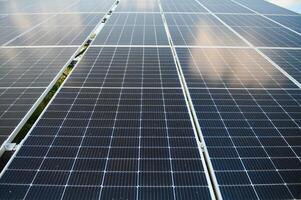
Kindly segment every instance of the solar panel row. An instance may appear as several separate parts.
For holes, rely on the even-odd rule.
[[[210,194],[202,159],[184,96],[181,89],[173,58],[169,48],[100,48],[92,47],[87,52],[66,83],[57,95],[22,146],[14,160],[2,178],[3,197],[11,198],[10,190],[15,191],[15,183],[22,182],[22,188],[17,189],[20,193],[19,199],[43,199],[46,192],[40,193],[55,184],[58,189],[51,191],[56,198],[71,199],[81,199],[81,196],[74,196],[74,192],[89,193],[85,198],[114,199],[124,198],[131,199],[186,199],[188,195],[192,198],[210,198]],[[33,162],[26,167],[17,164],[29,159]],[[15,179],[25,173],[23,180]],[[84,75],[83,78],[77,79],[77,75]]]
[[[83,1],[67,2],[48,1],[43,3],[36,1],[9,1],[5,2],[5,6],[0,9],[7,14],[1,15],[0,22],[0,45],[0,67],[1,111],[0,115],[1,155],[5,148],[5,144],[12,141],[22,126],[50,89],[56,80],[71,61],[76,54],[77,49],[85,42],[92,31],[101,20],[105,13],[77,13],[74,6],[81,6]],[[109,8],[105,11],[106,13],[115,1],[104,1],[101,6]],[[95,5],[96,1],[90,0],[86,4],[97,6],[100,2]],[[38,9],[41,12],[37,13]]]
[[[290,77],[284,75],[267,60],[252,49],[222,45],[224,47],[199,48],[195,47],[188,48],[184,46],[180,48],[175,48],[191,98],[195,114],[205,142],[221,194],[223,199],[300,199],[300,181],[293,176],[298,174],[301,166],[300,155],[300,88],[292,82]],[[259,15],[241,15],[217,14],[216,16],[227,25],[231,27],[243,38],[255,46],[282,46],[297,47],[300,40],[299,35]],[[284,50],[262,49],[274,62],[286,69],[296,70],[297,61],[290,53],[290,58],[286,59],[275,52]],[[203,7],[208,9],[206,2],[201,1]],[[290,63],[287,68],[283,64],[288,63],[288,59]],[[261,31],[267,29],[267,34]],[[299,77],[296,73],[291,75]],[[293,72],[288,70],[289,75]]]
[[[298,18],[297,14],[263,1],[235,0],[198,0],[181,1],[153,0],[149,1],[123,0],[104,27],[28,135],[0,179],[0,198],[5,199],[213,199],[220,194],[222,199],[299,199],[301,166],[300,113],[301,93],[298,85],[300,70],[298,22],[287,20]],[[70,29],[68,22],[78,23],[73,16],[81,16],[82,21],[75,27],[82,31],[89,30],[97,24],[98,13],[61,13],[48,20],[55,31],[59,27]],[[68,36],[72,41],[63,39],[59,32],[33,39],[24,34],[20,40],[24,45],[77,45],[78,38],[85,38],[80,34],[75,36],[71,31]],[[71,4],[63,12],[93,11],[101,12],[97,2],[89,0],[86,5],[80,0]],[[54,0],[46,10],[36,4],[22,9],[39,9],[43,12],[51,11]],[[38,77],[26,76],[29,84],[44,84]],[[14,80],[12,75],[5,84],[16,86],[24,82]],[[262,52],[272,60],[271,62],[257,52]],[[22,73],[22,68],[18,68],[18,73]],[[208,153],[203,153],[202,145]]]

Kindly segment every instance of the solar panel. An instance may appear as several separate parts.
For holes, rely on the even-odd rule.
[[[162,45],[168,45],[168,41],[161,16],[160,14],[134,13],[116,13],[109,19],[107,24],[102,30],[102,34],[98,35],[93,44],[100,45]]]
[[[301,47],[301,39],[300,41],[301,36],[295,33],[290,31],[285,28],[258,15],[218,15],[221,19],[231,27],[255,46],[282,47]]]
[[[63,67],[75,52],[77,48],[52,48],[1,48],[0,53],[0,122],[1,148],[3,148],[2,144],[13,132],[19,125],[23,119],[41,97],[44,92]]]
[[[32,128],[0,176],[0,199],[178,199],[229,199],[233,200],[250,199],[300,199],[301,181],[301,129],[300,52],[299,15],[262,0],[122,0],[113,10],[90,45],[68,77]],[[0,0],[0,13],[9,13],[0,17],[1,43],[0,54],[0,116],[0,142],[4,142],[10,132],[14,132],[24,118],[68,60],[110,9],[114,2],[93,0],[65,1],[11,0],[5,4]]]
[[[86,83],[94,79],[87,77],[81,81],[81,85],[69,86],[75,83],[72,75],[56,96],[23,144],[17,155],[7,169],[0,182],[1,197],[11,198],[16,197],[32,199],[43,199],[50,190],[54,198],[73,199],[91,198],[106,199],[163,199],[210,198],[210,193],[203,162],[204,162],[190,118],[182,89],[173,79],[165,79],[166,72],[177,71],[169,48],[109,48],[99,48],[93,47],[86,53],[85,57],[76,68],[75,74],[88,68],[92,75],[97,68],[102,69],[101,63],[108,67],[104,69],[107,78],[112,76],[123,77],[115,80],[119,85],[106,86],[107,79],[99,79],[95,82],[102,84],[86,87]],[[140,75],[136,74],[137,84],[133,87],[128,85],[127,79],[131,68],[140,67]],[[154,81],[160,84],[150,86],[143,79],[155,74]],[[113,72],[119,68],[124,72],[119,75]],[[120,66],[124,61],[120,60],[123,56],[126,60],[125,65]],[[26,160],[27,165],[18,165]],[[102,59],[105,54],[107,59]],[[144,64],[140,65],[141,59]]]
[[[220,45],[229,46],[246,46],[246,44],[237,36],[232,32],[225,26],[215,18],[211,15],[205,14],[165,14],[167,22],[170,32],[172,38],[175,45],[205,46],[209,45],[212,46]]]
[[[283,69],[293,77],[299,82],[301,82],[301,52],[300,50],[288,49],[264,49],[263,52]]]

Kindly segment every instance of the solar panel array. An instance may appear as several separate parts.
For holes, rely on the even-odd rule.
[[[97,13],[83,13],[86,9],[82,5],[82,1],[71,2],[53,1],[14,1],[9,1],[1,2],[0,15],[0,88],[0,135],[1,155],[5,148],[5,144],[12,141],[20,129],[50,89],[64,69],[76,54],[77,49],[84,43],[89,35],[99,22],[104,15],[114,3],[114,1],[105,1],[100,5],[93,0],[89,1],[94,7],[100,6],[106,10],[101,10]]]
[[[154,0],[148,1],[122,0],[83,56],[22,143],[0,179],[0,199],[232,199],[301,199],[301,124],[300,55],[301,36],[299,19],[300,15],[262,0]],[[15,39],[3,38],[4,43],[15,46],[2,48],[4,55],[0,54],[0,59],[9,64],[2,69],[6,75],[0,78],[3,88],[0,92],[1,109],[11,111],[4,114],[6,120],[0,126],[17,123],[9,120],[11,116],[22,118],[22,114],[14,109],[15,104],[28,104],[42,93],[59,69],[64,59],[57,56],[71,54],[91,30],[97,25],[107,3],[102,4],[95,0],[70,2],[66,1],[53,1],[45,3],[45,7],[35,1],[27,5],[25,0],[19,5],[23,16],[37,15],[46,17],[47,23],[43,23],[43,19],[31,18],[31,23],[21,28],[26,31]],[[41,47],[21,48],[22,52],[16,53],[15,45],[36,45]],[[0,20],[0,25],[9,27],[6,21],[13,20],[4,15]],[[53,61],[58,68],[49,71],[49,65]],[[3,12],[13,12],[8,3]],[[12,62],[6,54],[13,54],[16,58]],[[58,5],[60,12],[53,13],[54,5]],[[43,63],[43,70],[35,63]],[[51,58],[40,61],[46,55]],[[42,24],[31,29],[37,22]],[[60,27],[66,38],[59,32]],[[50,49],[44,45],[54,45]],[[32,9],[31,15],[25,13]],[[11,98],[17,99],[11,104]]]

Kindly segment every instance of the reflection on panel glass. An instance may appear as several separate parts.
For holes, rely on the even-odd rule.
[[[0,49],[0,87],[47,87],[51,81],[75,52],[76,48],[17,48],[19,49],[11,48],[6,49],[2,48],[4,49]]]
[[[56,14],[51,17],[44,23],[36,27],[30,31],[15,39],[7,44],[10,46],[23,46],[54,45],[81,45],[99,22],[104,14]]]
[[[172,38],[175,45],[182,45],[203,46],[210,45],[217,46],[215,45],[228,46],[246,46],[246,44],[237,36],[229,29],[220,22],[214,17],[212,15],[202,14],[165,14],[167,22],[170,32]]]
[[[218,15],[222,20],[230,26],[242,36],[254,45],[256,46],[281,47],[301,47],[301,36],[273,22],[258,15]]]
[[[160,12],[160,11],[157,0],[122,0],[118,5],[116,12]]]
[[[204,13],[208,13],[208,11],[201,6],[197,1],[193,0],[184,0],[186,1],[180,0],[160,0],[162,7],[163,11],[166,12],[186,12],[190,13],[195,12]]]
[[[235,3],[230,0],[222,0],[224,1],[218,0],[198,0],[200,3],[214,13],[253,13],[253,12]]]
[[[280,72],[272,65],[255,51],[250,49],[211,49],[189,48],[177,48],[177,52],[186,81],[189,87],[206,87],[229,88],[296,88],[295,84],[293,83]]]
[[[31,15],[3,15],[0,19],[0,45],[3,45],[12,40],[21,34],[25,32],[29,31],[39,24],[44,22],[48,19],[54,15],[46,14],[44,15],[37,15],[39,16]]]
[[[0,13],[8,14],[17,13],[48,13],[71,12],[107,12],[115,1],[113,0],[76,0],[78,1],[70,0],[42,0],[44,1],[38,0],[2,0],[0,3]]]

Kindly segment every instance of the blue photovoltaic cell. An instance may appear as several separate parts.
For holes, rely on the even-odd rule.
[[[134,55],[128,57],[125,65],[119,66],[123,70],[123,74],[116,75],[108,73],[106,77],[124,77],[115,81],[119,86],[103,87],[108,79],[98,80],[102,84],[95,87],[81,87],[92,78],[85,78],[79,87],[68,87],[69,81],[73,82],[72,76],[56,96],[30,134],[0,180],[0,198],[41,199],[48,197],[54,199],[199,199],[210,199],[209,187],[207,181],[200,152],[182,89],[179,85],[173,85],[175,80],[165,78],[165,69],[176,68],[174,61],[170,56],[170,49],[166,48],[114,48],[91,48],[77,67],[75,71],[87,68],[94,70],[98,64],[106,61],[101,58],[101,54],[106,55],[110,64],[106,72],[114,71],[120,60],[119,55]],[[140,73],[136,75],[137,84],[135,88],[128,87],[127,82],[128,69],[141,61],[145,60]],[[143,80],[150,72],[155,74],[154,81],[160,83],[149,88]],[[151,55],[155,56],[151,60],[147,57]],[[171,85],[165,86],[170,81]]]
[[[240,34],[240,35],[246,39],[255,46],[264,47],[262,46],[269,47],[301,47],[301,36],[273,22],[258,15],[218,15],[218,17]]]
[[[266,49],[262,50],[265,54],[277,64],[289,74],[298,81],[301,82],[301,50],[290,50],[280,49],[282,50],[276,49]]]

